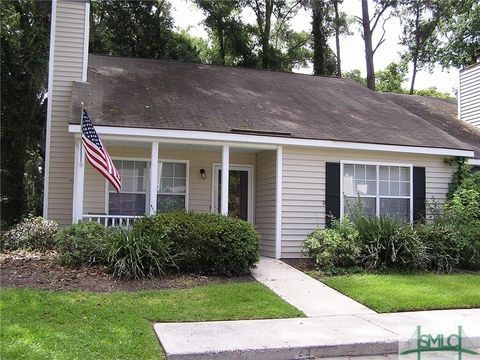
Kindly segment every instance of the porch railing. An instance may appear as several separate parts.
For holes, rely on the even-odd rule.
[[[120,215],[116,215],[94,214],[83,214],[83,221],[97,222],[97,223],[112,227],[128,227],[137,219],[141,216]]]

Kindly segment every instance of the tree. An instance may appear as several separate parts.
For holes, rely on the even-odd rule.
[[[403,0],[400,14],[400,18],[403,25],[403,32],[400,43],[408,49],[402,56],[404,60],[412,62],[413,68],[410,88],[409,93],[413,95],[417,71],[427,66],[431,68],[435,62],[435,56],[439,43],[439,37],[435,36],[439,20],[432,8],[430,0]]]
[[[243,0],[242,4],[250,7],[254,12],[256,19],[256,27],[255,31],[257,36],[260,47],[260,57],[261,59],[260,66],[265,69],[278,69],[271,65],[278,62],[275,58],[278,54],[278,49],[271,45],[270,41],[272,36],[276,36],[278,32],[282,31],[284,27],[298,9],[303,2],[303,0]],[[276,21],[276,29],[274,34],[272,34],[272,15]]]
[[[28,212],[40,212],[43,168],[43,146],[45,118],[45,100],[48,65],[48,46],[50,15],[50,2],[24,0],[19,1],[3,2],[1,8],[1,87],[2,91],[1,112],[2,123],[1,134],[1,206],[2,220],[9,225],[17,221]]]
[[[334,20],[332,16],[331,5],[329,2],[321,0],[311,0],[312,18],[313,51],[313,73],[316,75],[331,75],[335,73],[335,65],[332,70],[332,62],[335,64],[335,58],[332,59],[332,52],[328,44],[328,38],[331,36],[334,29]]]
[[[376,86],[376,91],[384,92],[403,93],[405,92],[402,87],[402,83],[405,81],[407,73],[407,64],[404,62],[399,63],[391,62],[384,70],[378,71],[375,73],[377,83]]]
[[[475,50],[480,47],[480,2],[477,0],[438,0],[433,3],[439,19],[439,32],[438,36],[444,40],[437,49],[437,62],[444,68],[454,67],[458,68],[472,64],[476,62]]]
[[[171,15],[171,7],[169,2],[163,0],[147,1],[127,1],[103,0],[91,2],[90,51],[96,53],[147,58],[167,58],[188,61],[199,61],[198,52],[191,44],[187,43],[188,38],[173,32],[173,19]]]
[[[375,78],[374,61],[373,61],[375,53],[379,47],[385,40],[385,35],[386,33],[384,25],[389,18],[389,15],[385,20],[384,16],[389,8],[396,6],[398,0],[374,0],[374,13],[371,18],[369,14],[368,0],[362,0],[362,17],[359,19],[363,28],[363,37],[365,45],[365,52],[367,75],[367,87],[372,90],[375,90]],[[377,43],[374,47],[372,41],[373,34],[377,27],[382,22],[382,29],[383,33]]]
[[[253,27],[243,23],[239,18],[240,6],[238,0],[226,0],[222,1],[214,0],[194,0],[198,7],[205,13],[206,17],[204,24],[209,31],[209,35],[213,40],[214,46],[211,48],[217,52],[217,56],[212,57],[211,62],[223,65],[236,65],[253,66],[257,63],[253,53],[252,36],[254,32]]]

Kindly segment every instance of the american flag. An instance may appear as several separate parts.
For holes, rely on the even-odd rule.
[[[102,174],[118,193],[121,191],[121,179],[119,174],[113,163],[111,158],[100,140],[94,127],[86,111],[83,109],[82,126],[82,140],[85,150],[86,156],[91,165]]]

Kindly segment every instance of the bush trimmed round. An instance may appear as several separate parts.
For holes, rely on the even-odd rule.
[[[176,256],[175,261],[180,271],[210,275],[234,276],[248,274],[259,259],[258,251],[259,237],[253,225],[240,219],[228,217],[217,214],[206,214],[190,212],[169,212],[143,218],[135,222],[133,227],[140,230],[145,236],[154,237],[166,232],[173,245],[173,252]]]

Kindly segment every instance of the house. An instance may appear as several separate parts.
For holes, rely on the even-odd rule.
[[[426,214],[426,201],[445,199],[453,169],[443,162],[445,158],[467,157],[472,165],[480,164],[480,132],[454,115],[456,104],[440,100],[375,93],[352,81],[344,79],[187,63],[93,55],[88,54],[89,2],[53,0],[48,103],[44,215],[65,225],[80,220],[98,221],[110,225],[126,224],[136,216],[171,209],[186,209],[201,212],[214,212],[239,217],[255,224],[261,237],[260,251],[263,255],[279,258],[299,258],[306,235],[316,228],[325,226],[330,214],[340,217],[349,211],[350,204],[360,200],[365,214],[391,214],[412,222]],[[82,102],[122,176],[123,184],[122,193],[116,194],[85,160],[81,147],[80,134]]]

